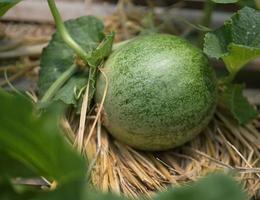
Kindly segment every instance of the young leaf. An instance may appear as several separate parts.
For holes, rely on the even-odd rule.
[[[0,0],[0,17],[1,17],[11,8],[21,1],[22,0]]]
[[[231,19],[227,20],[223,26],[212,32],[206,34],[205,38],[204,47],[204,51],[208,56],[213,57],[218,59],[221,58],[225,63],[229,72],[234,76],[247,62],[260,56],[260,12],[253,9],[254,8],[245,7],[232,16]]]
[[[174,199],[179,200],[221,200],[225,199],[232,200],[245,200],[247,199],[245,195],[242,191],[241,187],[230,178],[226,176],[222,175],[212,175],[190,185],[178,188],[172,189],[166,192],[164,192],[158,195],[154,200],[170,200]]]
[[[4,91],[0,90],[0,105],[1,109],[0,118],[1,123],[0,130],[0,142],[1,150],[13,157],[38,174],[57,181],[61,184],[73,180],[80,180],[84,179],[86,168],[86,164],[78,154],[74,152],[67,142],[64,139],[58,126],[58,122],[59,116],[55,107],[50,108],[47,112],[40,116],[36,114],[31,102],[19,96],[12,96]]]
[[[236,120],[241,124],[245,124],[249,122],[253,119],[257,117],[258,113],[255,108],[251,105],[243,94],[244,85],[236,84],[228,84],[225,89],[223,93],[220,93],[220,100],[224,106],[228,108],[228,109]]]
[[[44,49],[42,54],[41,63],[40,78],[38,83],[40,96],[42,96],[55,80],[59,78],[63,72],[71,66],[75,61],[75,56],[74,51],[67,46],[62,39],[59,34],[60,33],[55,33],[52,38],[48,46]],[[90,16],[85,16],[65,22],[65,26],[72,37],[86,52],[92,52],[99,44],[104,38],[103,29],[104,29],[102,21],[101,21],[94,17]],[[73,99],[74,92],[72,91],[66,95],[70,95],[70,99]],[[87,82],[87,75],[85,82]],[[63,101],[66,102],[66,100]]]
[[[239,1],[240,0],[210,0],[216,3],[224,4],[235,3]]]
[[[110,53],[112,48],[114,38],[114,34],[113,32],[109,34],[108,34],[98,46],[95,50],[91,52],[91,55],[89,59],[89,64],[90,62],[91,66],[98,66],[103,59],[109,56]]]

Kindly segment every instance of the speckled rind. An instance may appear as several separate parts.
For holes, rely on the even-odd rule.
[[[139,37],[118,49],[110,55],[104,66],[104,71],[108,78],[108,90],[104,106],[104,125],[113,136],[119,140],[129,145],[138,149],[155,151],[164,150],[179,146],[195,137],[209,122],[215,110],[216,104],[216,80],[214,71],[209,65],[208,60],[200,50],[189,43],[185,40],[172,35],[160,34]],[[103,94],[105,82],[103,76],[99,75],[97,83],[96,101],[100,102]]]

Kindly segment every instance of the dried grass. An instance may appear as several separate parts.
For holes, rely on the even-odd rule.
[[[161,152],[147,152],[136,150],[112,138],[101,125],[101,120],[99,119],[94,131],[85,149],[86,156],[91,163],[90,177],[93,185],[103,191],[111,191],[115,193],[135,198],[141,196],[151,197],[156,192],[165,190],[170,185],[179,186],[196,180],[202,176],[215,172],[233,173],[238,181],[242,183],[245,190],[251,197],[255,196],[259,191],[260,185],[260,129],[260,119],[257,119],[251,123],[245,126],[240,126],[227,115],[218,111],[209,126],[195,139],[181,147],[169,151]],[[66,119],[64,122],[70,134],[78,131],[70,127],[77,127],[78,120],[74,118],[69,123]],[[93,120],[92,116],[92,122],[88,122],[85,132],[85,140],[90,130]]]

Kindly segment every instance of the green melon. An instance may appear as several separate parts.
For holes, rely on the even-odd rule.
[[[139,37],[115,50],[106,61],[103,69],[108,78],[108,90],[104,105],[104,113],[103,124],[112,135],[117,139],[137,149],[154,151],[165,150],[179,146],[192,139],[206,127],[215,112],[217,91],[215,74],[203,52],[185,40],[176,36],[163,34],[156,34],[154,35]],[[100,102],[103,95],[105,83],[103,75],[99,75],[97,82],[96,102]]]

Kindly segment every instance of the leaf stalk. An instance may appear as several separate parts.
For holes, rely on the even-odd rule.
[[[76,64],[73,64],[54,82],[46,92],[40,101],[40,105],[44,105],[43,106],[48,103],[51,99],[61,87],[77,70],[77,68],[78,68]]]

